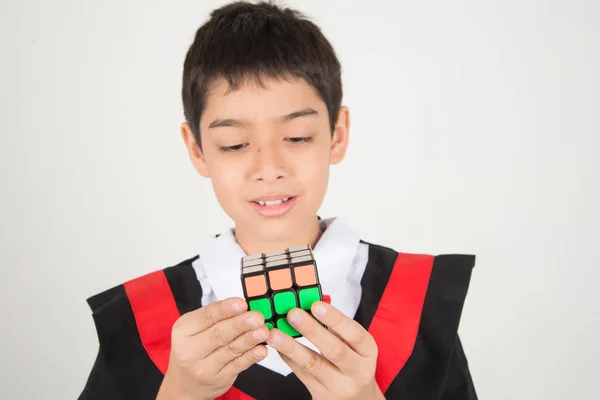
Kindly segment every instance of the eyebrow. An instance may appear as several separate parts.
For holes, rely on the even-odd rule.
[[[243,120],[229,119],[217,119],[210,123],[208,128],[210,129],[222,127],[241,127],[249,125],[248,121]],[[305,108],[300,110],[293,112],[277,118],[277,120],[281,122],[285,122],[302,117],[316,115],[319,113],[315,110],[310,108]]]

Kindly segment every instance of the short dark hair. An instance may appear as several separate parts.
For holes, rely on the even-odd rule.
[[[231,90],[235,90],[248,79],[254,78],[262,86],[261,76],[273,78],[285,78],[290,77],[301,78],[314,87],[327,107],[331,130],[333,132],[342,99],[341,66],[333,48],[318,26],[296,10],[280,7],[270,2],[261,1],[255,4],[239,0],[214,10],[207,21],[199,28],[185,58],[183,73],[182,95],[185,119],[189,123],[196,141],[201,149],[199,121],[204,110],[207,91],[216,79],[222,78],[227,81]]]

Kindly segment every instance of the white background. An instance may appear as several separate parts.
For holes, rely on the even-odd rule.
[[[364,239],[407,252],[468,252],[478,256],[460,330],[480,399],[590,399],[599,397],[598,366],[600,223],[600,163],[598,159],[600,124],[600,1],[372,1],[364,2],[295,0],[287,3],[302,10],[323,28],[337,50],[344,67],[345,102],[352,110],[351,147],[346,161],[333,168],[331,186],[320,216],[340,215],[364,233]],[[98,350],[95,329],[85,299],[123,281],[191,257],[210,236],[231,226],[212,194],[210,183],[197,175],[188,160],[178,129],[183,117],[180,95],[183,59],[196,30],[219,1],[82,1],[3,0],[0,13],[1,53],[0,127],[1,393],[3,399],[74,399],[81,391]]]

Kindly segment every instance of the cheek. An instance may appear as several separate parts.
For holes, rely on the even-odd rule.
[[[233,163],[229,161],[215,160],[210,160],[214,162],[208,162],[211,181],[214,190],[217,197],[222,204],[230,203],[233,198],[237,195],[239,196],[242,182],[242,178],[240,176],[238,167]]]
[[[309,157],[304,157],[298,162],[296,170],[299,180],[301,180],[304,187],[308,194],[316,200],[323,196],[328,182],[329,174],[329,154],[321,149],[320,151],[312,153]]]

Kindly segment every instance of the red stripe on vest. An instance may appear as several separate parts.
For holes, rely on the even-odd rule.
[[[385,393],[394,379],[405,364],[413,350],[417,335],[424,301],[433,265],[434,256],[409,254],[400,253],[397,258],[391,275],[370,326],[369,331],[376,341],[379,351],[376,373],[376,380],[381,391]]]
[[[180,315],[164,272],[160,270],[124,283],[125,290],[133,311],[141,341],[149,357],[162,373],[166,373],[169,361],[171,342],[171,331],[173,325]]]

